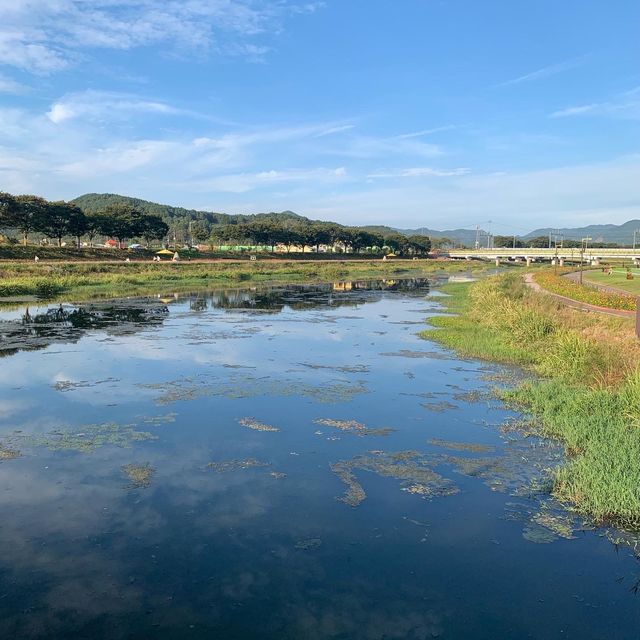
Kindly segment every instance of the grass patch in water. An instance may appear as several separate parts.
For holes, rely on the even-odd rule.
[[[239,424],[253,430],[265,432],[277,432],[280,430],[278,428],[259,422],[252,418],[242,418],[238,420]]]
[[[377,436],[386,436],[395,431],[393,428],[379,428],[375,429],[367,428],[365,425],[354,420],[317,419],[314,422],[314,423],[335,428],[345,432],[349,432],[359,436],[366,436],[370,435]]]
[[[143,465],[130,463],[122,466],[121,469],[123,473],[130,482],[129,488],[136,489],[145,489],[150,486],[152,478],[156,470],[147,463],[143,464]]]
[[[268,466],[268,463],[259,461],[252,458],[240,460],[233,460],[218,462],[211,462],[206,466],[218,473],[234,472],[235,471]]]
[[[640,355],[640,347],[630,320],[583,313],[566,307],[526,288],[518,274],[507,274],[471,283],[445,285],[444,291],[450,295],[442,300],[447,309],[460,315],[431,318],[430,323],[436,328],[422,333],[423,338],[436,341],[465,355],[521,365],[538,375],[535,379],[519,382],[515,374],[512,381],[520,383],[516,389],[502,392],[504,398],[538,418],[540,435],[556,438],[563,442],[568,456],[567,462],[553,471],[553,495],[599,522],[607,521],[630,528],[640,528]]]

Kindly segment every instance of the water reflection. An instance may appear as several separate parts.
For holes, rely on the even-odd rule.
[[[210,308],[232,311],[256,311],[272,314],[281,313],[286,307],[293,310],[314,309],[325,306],[334,307],[348,306],[353,307],[363,303],[379,300],[381,292],[424,292],[429,290],[429,280],[420,278],[409,279],[337,282],[306,287],[301,291],[299,287],[290,286],[244,289],[228,289],[209,292],[163,295],[152,297],[88,303],[75,305],[61,304],[42,308],[26,306],[20,316],[7,319],[0,310],[0,357],[14,354],[20,350],[35,350],[45,348],[54,343],[76,343],[87,332],[101,330],[110,335],[129,335],[165,321],[169,314],[169,304],[188,302],[190,311],[203,312]]]
[[[457,359],[445,349],[420,341],[408,320],[420,320],[433,309],[429,283],[413,280],[223,291],[35,309],[3,315],[3,339],[11,325],[17,345],[0,369],[0,550],[0,637],[12,638],[309,639],[470,638],[632,638],[637,631],[640,615],[634,594],[638,565],[626,546],[616,552],[601,530],[592,530],[548,497],[548,470],[562,460],[562,448],[513,427],[516,417],[491,394],[492,386],[512,382],[515,371]],[[73,349],[28,350],[66,341],[80,343]]]

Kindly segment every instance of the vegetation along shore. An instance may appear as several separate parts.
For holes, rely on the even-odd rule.
[[[633,528],[640,527],[640,361],[640,344],[635,336],[631,320],[578,312],[526,287],[520,274],[509,273],[470,283],[445,284],[444,291],[450,295],[443,299],[445,307],[456,315],[431,318],[432,327],[421,335],[451,348],[464,355],[520,365],[536,374],[513,390],[501,392],[503,398],[535,417],[535,433],[565,442],[567,461],[552,473],[552,492],[556,498],[598,522]]]
[[[378,260],[305,261],[292,260],[155,263],[145,262],[94,263],[88,262],[53,263],[0,262],[0,299],[24,296],[35,296],[46,299],[62,297],[85,298],[93,296],[131,295],[171,290],[187,290],[255,283],[327,282],[352,279],[413,277],[468,272],[470,264],[428,260]],[[487,269],[486,265],[478,264],[474,269]]]

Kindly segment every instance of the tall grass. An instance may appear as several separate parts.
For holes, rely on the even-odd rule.
[[[438,341],[467,355],[522,365],[539,375],[504,394],[505,399],[530,412],[539,419],[541,434],[565,442],[567,462],[553,473],[553,494],[596,520],[636,528],[640,527],[640,349],[630,321],[583,313],[563,307],[527,289],[515,273],[495,278],[488,278],[476,283],[448,285],[445,307],[459,315],[432,318],[431,324],[438,329],[423,332],[423,337]]]

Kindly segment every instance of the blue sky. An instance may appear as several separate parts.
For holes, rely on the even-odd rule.
[[[307,216],[347,223],[442,228],[482,226],[495,232],[516,233],[538,227],[622,222],[640,215],[640,2],[629,0],[295,0],[0,0],[0,190],[68,199],[87,192],[115,192],[175,205],[236,213],[291,209]]]

